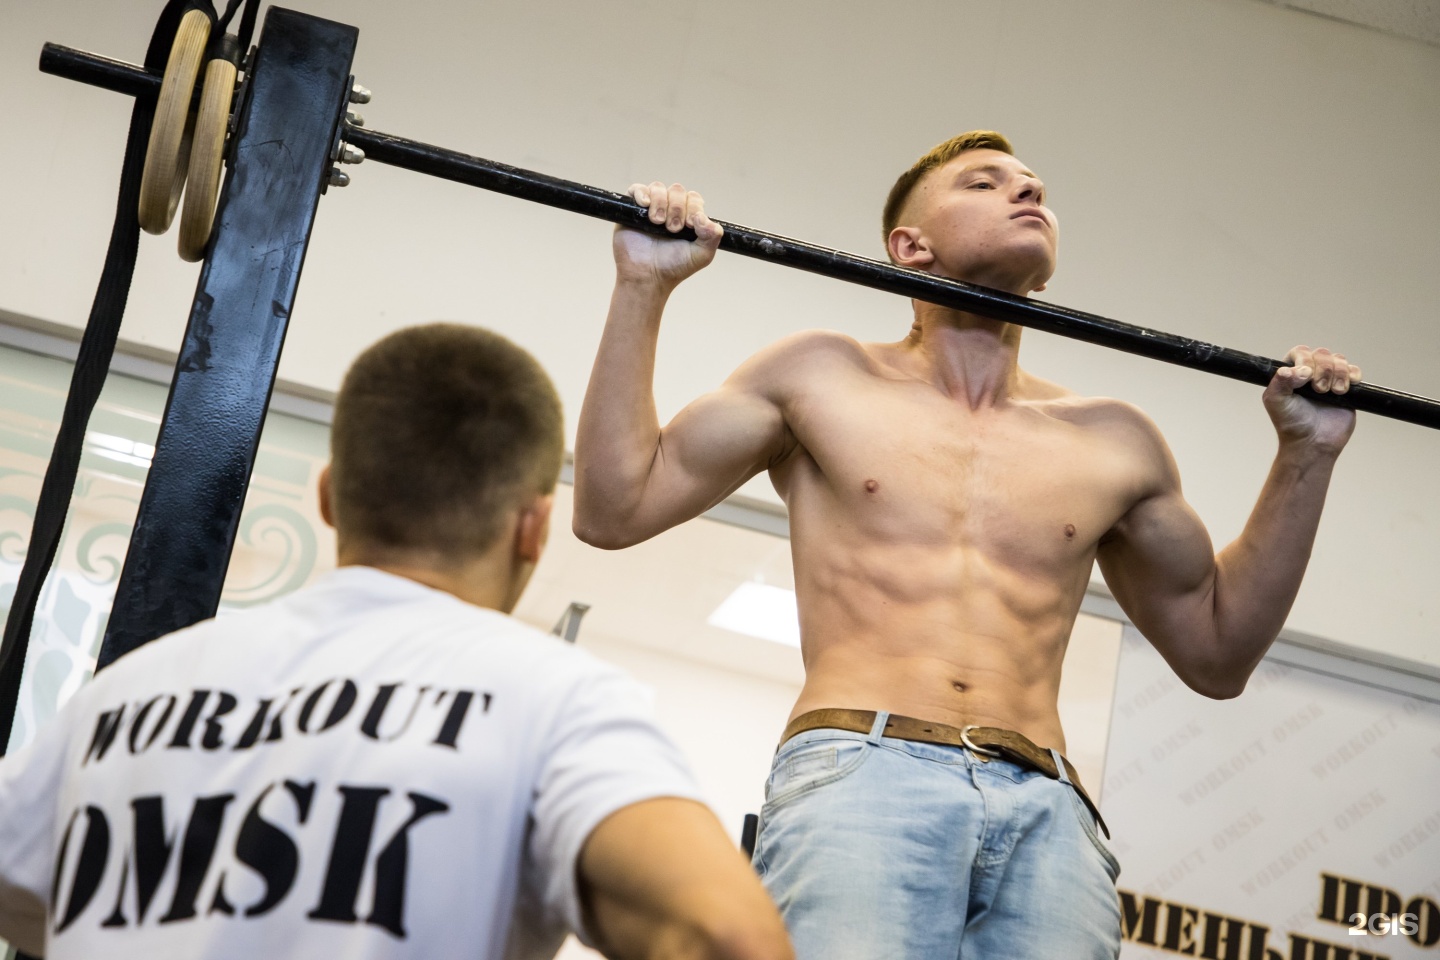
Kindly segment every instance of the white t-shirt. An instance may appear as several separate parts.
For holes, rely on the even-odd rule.
[[[97,675],[24,750],[0,762],[0,915],[48,907],[47,960],[105,957],[330,958],[550,957],[569,928],[583,934],[574,873],[580,847],[598,822],[625,805],[660,796],[699,798],[689,767],[653,721],[646,691],[617,670],[549,635],[426,586],[369,568],[347,567],[278,602],[194,626],[140,648]]]

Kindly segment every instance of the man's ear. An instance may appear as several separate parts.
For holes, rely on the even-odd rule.
[[[919,228],[908,226],[897,226],[891,232],[886,242],[891,260],[899,266],[914,268],[923,268],[934,262],[934,255],[930,250]]]
[[[553,493],[536,496],[521,508],[516,528],[515,549],[516,559],[522,562],[532,564],[538,563],[548,541],[550,522],[553,510],[554,498]]]
[[[328,463],[320,472],[317,483],[318,502],[319,510],[322,520],[329,526],[334,528],[335,524],[333,512],[331,482],[331,468]]]

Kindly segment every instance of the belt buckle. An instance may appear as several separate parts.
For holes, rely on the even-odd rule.
[[[971,740],[969,734],[971,730],[978,729],[978,725],[971,724],[964,726],[961,730],[961,740],[963,745],[979,756],[982,762],[988,762],[992,758],[998,758],[1002,756],[999,752],[979,746]]]

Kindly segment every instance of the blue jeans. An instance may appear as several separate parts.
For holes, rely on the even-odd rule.
[[[780,909],[801,960],[1114,960],[1120,950],[1120,913],[1115,884],[1120,866],[1097,835],[1095,819],[1067,778],[1058,781],[1000,758],[984,762],[966,749],[881,737],[888,714],[881,712],[869,734],[821,728],[794,735],[777,753],[767,787],[753,862]]]

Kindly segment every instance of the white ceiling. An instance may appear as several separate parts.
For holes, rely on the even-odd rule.
[[[1391,34],[1440,45],[1440,0],[1263,0],[1272,4],[1373,28]]]

